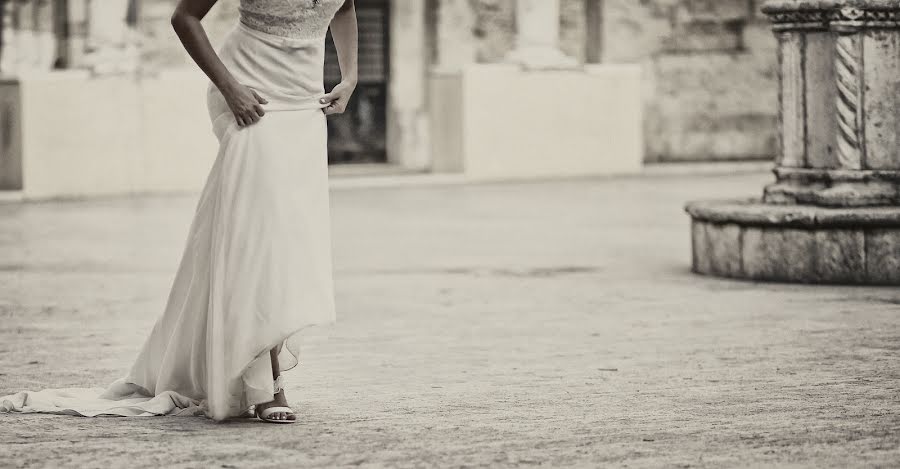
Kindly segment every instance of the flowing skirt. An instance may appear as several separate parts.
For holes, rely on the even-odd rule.
[[[256,124],[240,128],[220,92],[210,84],[207,94],[208,111],[220,148],[198,202],[183,254],[163,313],[154,326],[129,373],[106,388],[50,389],[38,392],[22,392],[0,398],[0,411],[41,412],[89,416],[106,415],[134,416],[201,413],[217,420],[245,414],[252,405],[273,400],[273,380],[269,350],[278,346],[281,372],[298,365],[298,332],[310,326],[329,324],[336,318],[333,292],[327,158],[327,127],[320,103],[325,40],[294,40],[255,31],[239,24],[230,34],[218,52],[233,76],[268,100],[265,116]]]

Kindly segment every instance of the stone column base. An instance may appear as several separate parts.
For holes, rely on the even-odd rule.
[[[773,205],[754,200],[739,201],[711,201],[691,203],[685,208],[692,218],[693,271],[699,274],[764,281],[813,283],[884,285],[900,286],[900,207],[828,208],[806,205]]]
[[[775,204],[808,204],[831,207],[897,206],[900,202],[900,171],[892,170],[846,170],[778,167],[775,171],[777,182],[765,187],[764,202]]]

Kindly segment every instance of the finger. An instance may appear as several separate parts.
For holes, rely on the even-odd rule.
[[[251,89],[250,90],[251,92],[259,103],[264,104],[268,104],[268,101],[264,98],[259,95],[255,90]]]
[[[327,93],[320,99],[320,103],[325,104],[325,103],[329,103],[335,101],[338,97],[337,93],[333,91],[329,93]]]
[[[248,111],[247,119],[252,123],[254,124],[258,122],[260,118],[254,111]]]
[[[254,107],[254,109],[259,117],[261,117],[265,115],[265,111],[261,105],[260,104],[256,104]]]
[[[235,117],[237,124],[239,127],[243,127],[245,125],[242,116],[238,114],[236,114]]]

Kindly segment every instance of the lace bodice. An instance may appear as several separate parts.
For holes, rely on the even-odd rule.
[[[240,21],[252,29],[284,37],[304,39],[311,39],[324,38],[331,20],[345,0],[240,0]]]

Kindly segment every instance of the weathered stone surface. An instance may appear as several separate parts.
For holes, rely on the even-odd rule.
[[[770,281],[814,283],[900,285],[900,208],[827,209],[813,206],[776,206],[758,203],[716,203],[690,204],[688,210],[693,218],[692,228],[693,264],[695,273]]]
[[[687,205],[687,211],[696,219],[719,223],[735,222],[748,225],[771,226],[786,226],[811,228],[824,227],[841,227],[849,225],[895,226],[900,224],[900,210],[888,208],[865,208],[860,211],[849,209],[833,209],[800,205],[773,205],[751,200],[749,201],[715,201],[693,202]]]
[[[711,21],[744,21],[751,15],[752,1],[742,0],[690,0],[677,3],[677,8],[678,18],[682,21],[688,22]]]
[[[777,105],[775,62],[775,41],[767,22],[757,17],[753,1],[701,1],[655,0],[636,2],[632,0],[605,0],[603,34],[603,58],[612,62],[647,62],[646,127],[648,160],[670,161],[769,158],[775,153],[775,112]]]
[[[475,19],[469,0],[441,0],[436,6],[432,4],[428,12],[429,28],[433,43],[430,52],[435,69],[443,73],[457,73],[465,66],[475,61],[475,38],[473,34]]]
[[[21,190],[23,186],[23,176],[22,157],[23,153],[22,142],[22,121],[16,117],[21,115],[21,97],[19,85],[14,82],[0,82],[0,190]]]
[[[588,25],[586,19],[585,0],[560,0],[560,30],[559,45],[561,49],[567,56],[575,58],[579,63],[584,63],[586,59],[587,42],[587,29]]]
[[[778,183],[766,189],[766,200],[774,202],[793,201],[831,207],[852,207],[886,205],[900,205],[900,191],[891,173],[900,168],[900,157],[896,151],[900,130],[897,90],[900,86],[900,30],[896,22],[900,7],[897,2],[862,0],[840,2],[830,1],[800,2],[771,1],[764,10],[772,15],[774,27],[781,39],[780,137],[782,142],[779,169],[806,169],[812,177],[784,180],[791,175],[778,172]],[[806,90],[803,99],[797,99],[797,89]],[[796,67],[798,47],[802,69]],[[801,147],[805,152],[803,161],[798,157]],[[802,136],[803,146],[797,144]]]
[[[870,279],[881,279],[886,284],[900,286],[900,230],[883,229],[867,230],[865,241],[866,251],[866,270]]]
[[[738,223],[744,225],[767,226],[784,226],[802,228],[857,228],[861,227],[874,228],[900,228],[900,207],[827,208],[810,205],[777,205],[762,203],[755,199],[751,200],[711,201],[690,202],[685,209],[694,219],[716,223]]]
[[[779,73],[782,78],[780,85],[780,127],[777,131],[781,147],[776,150],[776,164],[785,167],[803,167],[806,162],[806,137],[807,131],[805,123],[806,103],[805,85],[803,81],[803,73],[805,46],[805,39],[803,35],[796,32],[787,31],[778,34],[780,65]]]
[[[806,107],[806,163],[809,168],[840,168],[835,149],[835,134],[836,128],[834,78],[834,47],[832,35],[828,32],[815,32],[806,34],[806,48],[804,54],[805,71],[803,71],[806,82],[804,86]]]
[[[471,4],[476,18],[473,32],[476,38],[476,60],[480,63],[491,63],[500,62],[513,47],[515,40],[515,0],[473,0]]]
[[[830,9],[849,6],[858,7],[864,6],[872,8],[896,8],[897,5],[896,0],[766,0],[763,7],[764,11],[772,12],[783,11],[791,12],[796,11]]]
[[[881,181],[883,182],[845,182],[837,183],[819,191],[815,191],[812,195],[811,200],[805,201],[828,207],[855,207],[878,206],[892,206],[900,202],[900,188],[894,183]]]
[[[694,269],[699,273],[704,273],[728,277],[742,277],[741,245],[742,241],[742,230],[739,225],[733,224],[695,223],[694,228],[695,232],[699,230],[704,231],[700,238],[701,242],[695,244],[695,249],[700,249],[695,254],[694,258],[697,263]]]
[[[816,260],[814,256],[816,243],[814,232],[808,230],[789,228],[778,229],[749,227],[745,229],[742,255],[745,274],[749,279],[775,281],[812,282],[818,280]]]
[[[774,85],[774,64],[767,60],[761,61],[749,54],[730,54],[712,55],[689,54],[685,55],[663,55],[656,58],[651,68],[654,96],[648,98],[650,122],[647,134],[656,136],[648,140],[648,152],[657,159],[666,160],[741,159],[750,157],[769,158],[775,153],[777,89]]]
[[[710,243],[707,237],[707,228],[708,223],[704,221],[692,220],[691,226],[692,254],[692,268],[695,273],[711,275],[714,274],[712,266],[712,256],[708,254],[708,247]]]
[[[900,35],[895,31],[874,30],[866,32],[863,38],[863,48],[866,52],[863,73],[868,86],[864,95],[865,125],[864,132],[866,144],[865,166],[870,169],[900,169],[900,158],[896,155],[900,144],[900,92]]]
[[[664,38],[661,49],[666,52],[675,53],[736,51],[742,47],[742,39],[743,22],[737,21],[725,21],[704,20],[679,24],[669,37]]]
[[[735,223],[743,227],[742,248],[743,274],[752,279],[796,282],[900,285],[900,190],[895,169],[900,165],[897,146],[900,123],[897,92],[900,87],[900,30],[895,21],[900,9],[896,1],[871,0],[835,1],[794,1],[774,0],[766,4],[765,12],[772,13],[779,40],[779,153],[775,173],[778,180],[764,189],[764,204],[755,202],[692,203],[686,208],[693,218],[694,248],[703,250],[694,254],[694,264],[706,267],[706,272],[724,275],[711,268],[718,262],[729,262],[734,254],[717,252],[715,235],[727,242],[730,236],[707,229],[714,223]]]
[[[814,282],[843,283],[849,284],[862,283],[866,281],[865,235],[862,230],[823,230],[815,232],[815,250],[807,254],[815,257],[817,278],[809,279]]]
[[[674,27],[668,8],[658,1],[646,2],[637,2],[633,0],[604,0],[602,33],[603,31],[603,56],[606,61],[617,63],[630,63],[647,61],[661,51],[663,38],[670,36]]]

